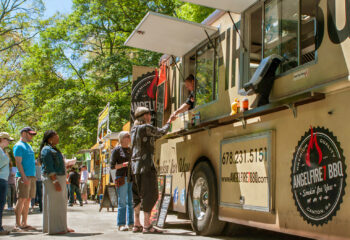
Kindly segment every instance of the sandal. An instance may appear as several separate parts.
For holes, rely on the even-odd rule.
[[[143,230],[143,226],[139,225],[141,226],[133,226],[132,231],[134,233],[142,232]]]
[[[154,225],[150,225],[147,229],[146,227],[144,228],[142,233],[145,234],[163,234],[163,231],[157,229],[152,226]]]
[[[18,227],[22,230],[27,231],[34,230],[38,230],[36,228],[29,225],[25,225],[27,226],[22,226]]]
[[[135,226],[132,228],[132,232],[134,233],[138,233],[143,231],[143,227],[141,226]]]

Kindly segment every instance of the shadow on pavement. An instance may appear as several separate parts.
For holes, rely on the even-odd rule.
[[[181,229],[190,230],[192,229],[191,226],[190,222],[186,223],[182,222],[166,222],[165,225],[164,229]]]
[[[75,233],[70,233],[59,235],[53,235],[51,236],[60,237],[84,237],[95,236],[104,234],[102,233],[81,233],[73,232]]]

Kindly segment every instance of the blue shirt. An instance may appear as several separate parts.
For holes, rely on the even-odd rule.
[[[55,174],[59,176],[65,175],[65,165],[62,154],[47,144],[46,146],[44,146],[41,152],[42,169],[43,173],[50,176],[51,175]]]
[[[7,155],[5,153],[1,147],[0,148],[0,179],[2,179],[8,181],[9,173],[9,159]]]
[[[27,143],[22,141],[18,141],[13,148],[13,152],[15,157],[21,157],[22,159],[22,164],[24,172],[26,176],[31,176],[35,177],[36,176],[35,163],[35,159],[34,152],[31,146]],[[21,177],[21,175],[19,171],[17,171],[16,177]]]

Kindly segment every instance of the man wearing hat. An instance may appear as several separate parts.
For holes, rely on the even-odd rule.
[[[8,156],[5,151],[5,148],[9,145],[10,141],[13,141],[14,139],[10,137],[10,135],[6,132],[0,132],[0,235],[5,235],[9,234],[9,231],[5,230],[2,225],[2,215],[4,207],[6,200],[6,195],[8,183],[9,171],[9,163],[10,161]]]
[[[35,198],[36,192],[36,178],[35,159],[34,152],[31,146],[28,144],[37,133],[30,127],[25,127],[20,131],[21,137],[19,141],[14,145],[13,151],[15,158],[18,171],[17,172],[16,177],[18,177],[17,182],[17,195],[18,199],[17,204],[15,209],[16,219],[16,227],[23,229],[30,230],[34,228],[28,225],[27,224],[27,219],[31,198]]]

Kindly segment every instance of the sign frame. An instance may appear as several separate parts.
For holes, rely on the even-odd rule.
[[[225,138],[220,142],[219,171],[219,182],[218,180],[219,188],[219,192],[218,196],[219,200],[219,207],[227,207],[239,209],[252,210],[262,212],[272,212],[273,208],[273,181],[272,177],[273,167],[273,156],[275,149],[274,145],[275,143],[274,139],[275,137],[275,130],[271,129],[266,131],[240,136]],[[267,174],[268,180],[267,184],[268,188],[268,192],[267,207],[265,207],[250,205],[239,204],[224,202],[221,199],[222,177],[222,149],[223,145],[231,143],[236,143],[245,141],[250,140],[260,139],[263,138],[267,138]]]
[[[104,126],[106,127],[106,133],[107,135],[110,130],[109,129],[109,122],[110,108],[110,104],[109,101],[103,111],[100,112],[98,118],[98,123],[97,138],[97,142],[98,144],[100,139],[101,140],[105,135],[103,134]],[[101,134],[101,139],[100,137]]]

